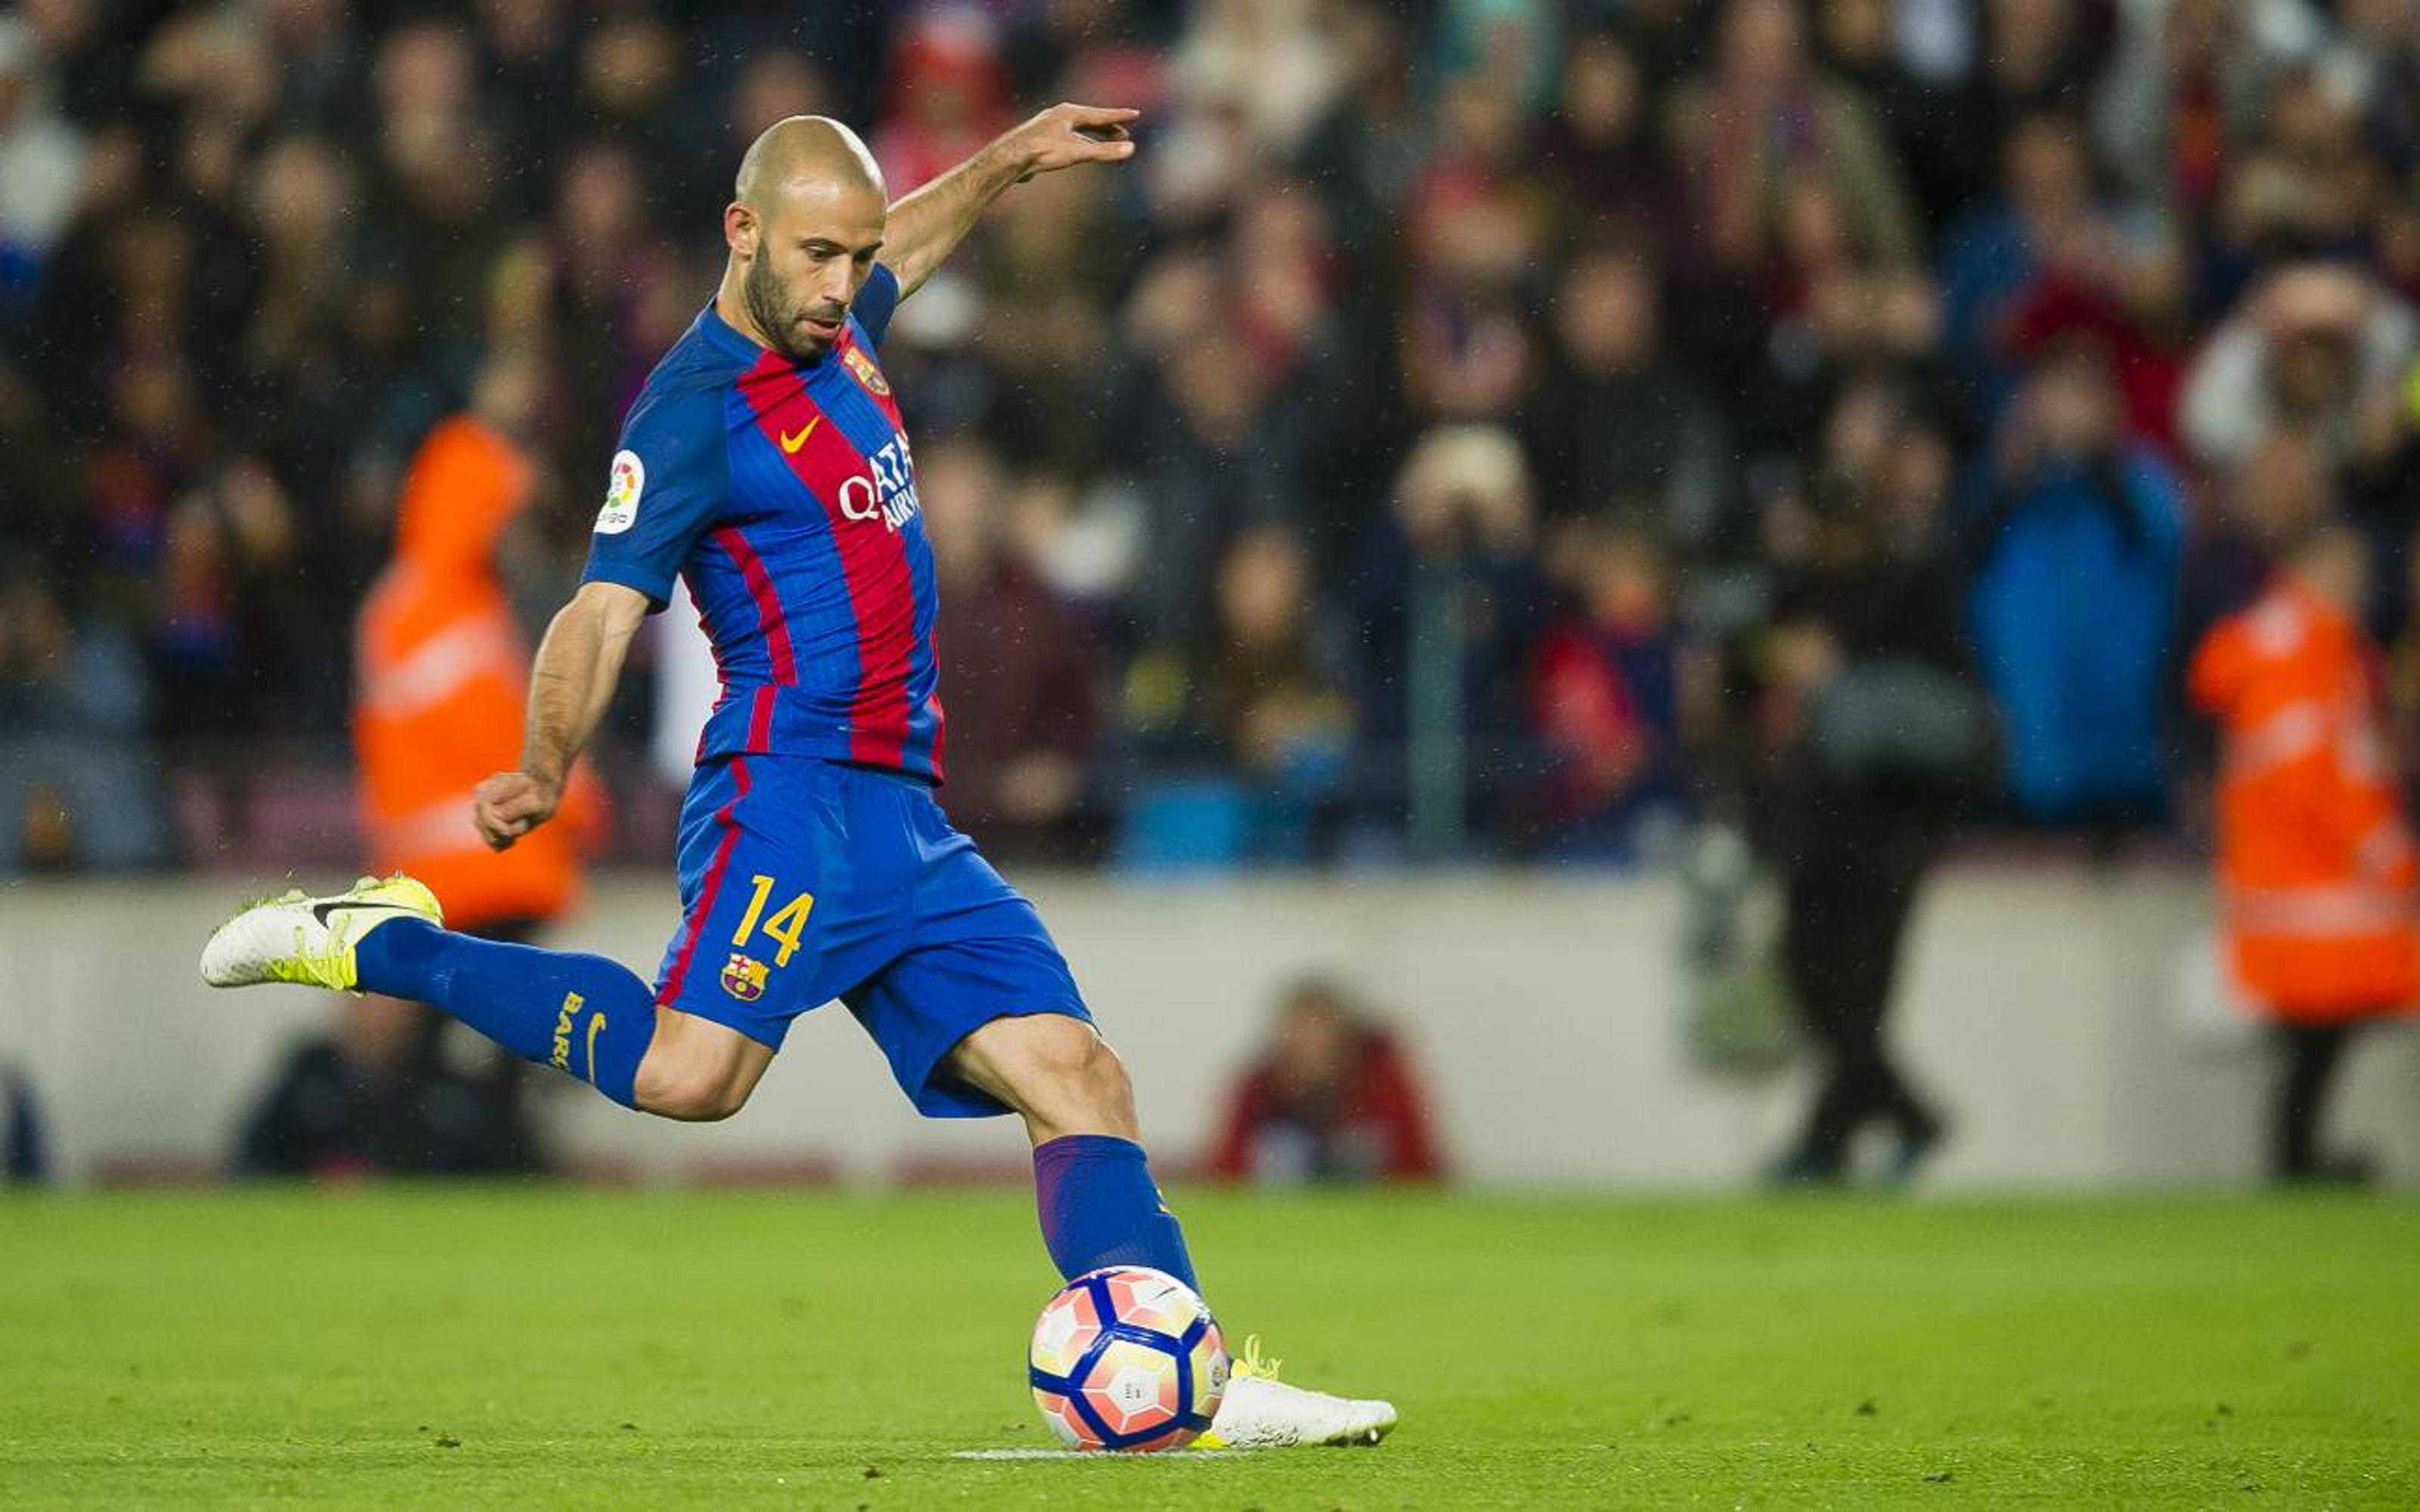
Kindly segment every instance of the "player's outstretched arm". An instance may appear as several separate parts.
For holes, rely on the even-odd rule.
[[[553,815],[573,764],[589,741],[614,691],[631,639],[648,610],[646,595],[619,584],[596,580],[583,585],[551,623],[534,663],[520,769],[494,775],[479,784],[474,796],[474,818],[482,837],[492,849],[501,851]]]
[[[1140,114],[1133,109],[1063,103],[1050,107],[1001,135],[954,167],[890,206],[881,259],[898,278],[903,297],[918,288],[952,253],[992,200],[1012,185],[1034,175],[1087,162],[1119,162],[1132,156],[1136,147],[1125,127]]]

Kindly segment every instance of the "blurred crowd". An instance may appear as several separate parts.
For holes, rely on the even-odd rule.
[[[1031,0],[793,8],[615,0],[23,0],[0,29],[0,872],[208,861],[312,824],[315,775],[341,768],[354,614],[389,551],[401,473],[423,437],[489,378],[485,414],[530,453],[535,501],[506,562],[517,599],[542,617],[575,577],[624,405],[714,286],[728,180],[743,144],[783,115],[826,112],[861,125],[897,194],[1055,98],[1140,106],[1141,151],[1130,170],[1053,174],[1016,189],[895,324],[884,355],[910,419],[943,584],[954,813],[1001,850],[1143,866],[1483,856],[1636,861],[1692,815],[1737,810],[1813,739],[1901,738],[1945,700],[1885,676],[1843,698],[1845,668],[1910,656],[1987,692],[1998,727],[1973,811],[2005,823],[2105,830],[2173,825],[2180,805],[2182,651],[2260,587],[2277,547],[2326,516],[2350,519],[2375,555],[2370,627],[2392,651],[2397,720],[2420,725],[2420,628],[2408,625],[2420,404],[2420,0]],[[615,712],[604,773],[626,788],[644,778],[653,684],[635,676]]]

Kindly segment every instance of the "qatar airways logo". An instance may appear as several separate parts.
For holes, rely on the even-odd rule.
[[[844,517],[851,520],[881,519],[889,532],[897,533],[921,509],[912,470],[912,456],[905,436],[899,436],[868,459],[872,473],[853,475],[843,481],[839,492],[839,508]]]

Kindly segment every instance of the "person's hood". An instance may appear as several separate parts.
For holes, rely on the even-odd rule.
[[[406,476],[398,504],[396,556],[435,575],[484,571],[504,529],[528,502],[532,478],[531,463],[510,440],[472,415],[458,414],[439,423],[424,441]]]

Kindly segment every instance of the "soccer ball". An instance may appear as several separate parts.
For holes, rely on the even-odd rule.
[[[1031,1339],[1029,1379],[1037,1405],[1061,1442],[1075,1449],[1149,1452],[1181,1448],[1210,1427],[1229,1380],[1230,1359],[1217,1324],[1202,1298],[1171,1275],[1143,1267],[1115,1266],[1095,1270],[1070,1282],[1042,1311]]]

